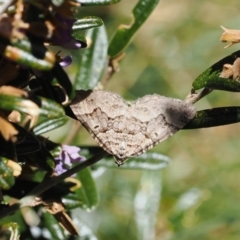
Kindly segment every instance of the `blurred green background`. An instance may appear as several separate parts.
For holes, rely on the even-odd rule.
[[[231,240],[240,239],[240,193],[239,188],[240,176],[239,149],[240,143],[239,136],[240,130],[238,124],[206,129],[192,130],[183,130],[157,146],[153,150],[168,156],[172,159],[170,165],[161,171],[141,171],[137,170],[109,169],[96,180],[101,197],[100,206],[90,214],[83,211],[74,211],[74,216],[81,219],[90,226],[101,240],[145,239],[150,240],[154,239],[169,240],[226,239]],[[158,6],[138,33],[126,51],[127,55],[121,63],[121,70],[115,74],[105,88],[120,94],[126,99],[133,100],[146,94],[156,93],[166,96],[184,99],[191,89],[191,85],[194,79],[206,69],[219,60],[239,49],[240,44],[224,49],[225,43],[221,43],[219,39],[222,33],[221,25],[227,28],[240,29],[240,3],[236,0],[200,0],[161,0]],[[94,15],[103,18],[109,39],[119,24],[128,24],[132,21],[131,12],[137,1],[122,0],[119,4],[108,6],[82,8],[80,12],[81,16]],[[239,94],[220,91],[215,91],[196,104],[197,110],[225,106],[237,106],[240,99]],[[84,129],[79,135],[78,145],[97,145],[92,138]],[[72,122],[61,133],[56,135],[54,140],[58,140],[69,133]]]

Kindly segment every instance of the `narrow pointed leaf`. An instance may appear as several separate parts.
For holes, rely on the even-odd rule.
[[[102,24],[103,26],[103,22],[100,18],[93,16],[89,16],[81,19],[78,19],[74,24],[72,28],[74,34],[77,31],[87,30],[88,29],[101,26]]]
[[[138,238],[136,239],[143,240],[147,239],[152,240],[156,239],[155,236],[155,226],[157,218],[158,211],[161,198],[161,192],[162,186],[161,181],[161,177],[158,172],[153,172],[145,171],[141,178],[140,184],[140,188],[137,193],[134,200],[134,214],[137,230]]]
[[[16,47],[8,45],[3,54],[4,56],[10,60],[18,63],[27,67],[30,67],[34,69],[40,70],[44,70],[44,71],[52,69],[54,65],[55,59],[54,55],[53,54],[49,52],[48,55],[52,55],[52,59],[40,59],[36,57],[32,54],[26,51],[20,49]]]
[[[52,119],[61,117],[65,116],[65,112],[61,105],[57,103],[56,102],[49,99],[44,98],[40,98],[41,100],[41,102],[40,115],[45,118],[52,118]]]
[[[91,175],[91,171],[87,168],[77,173],[77,178],[80,182],[81,183],[81,187],[77,189],[74,193],[66,197],[66,203],[68,203],[68,208],[73,208],[80,207],[86,210],[91,211],[98,205],[99,201],[99,195],[94,181]]]
[[[206,82],[204,87],[211,88],[209,89],[221,90],[233,92],[240,92],[240,82],[238,80],[234,80],[226,78],[222,78],[217,76],[214,76],[214,74],[209,78],[208,78],[207,82]]]
[[[204,87],[208,87],[214,89],[224,90],[229,91],[234,91],[238,92],[239,90],[239,82],[235,82],[232,80],[218,77],[223,69],[223,65],[226,64],[230,64],[232,65],[237,58],[240,57],[240,51],[237,51],[222,59],[216,63],[206,70],[200,75],[195,79],[192,85],[195,90],[196,90],[200,89]]]
[[[30,100],[25,98],[17,97],[9,95],[1,94],[0,95],[0,108],[7,110],[11,110],[9,111],[15,110],[19,111],[23,113],[30,114],[31,116],[32,112],[34,115],[37,115],[38,111],[37,105]]]
[[[79,2],[80,2],[82,6],[87,6],[102,5],[106,5],[118,3],[121,0],[79,0]]]
[[[68,118],[64,116],[65,117],[61,117],[56,119],[50,119],[43,122],[37,125],[34,129],[35,130],[33,130],[36,135],[39,135],[50,131],[60,127],[64,125],[65,125],[68,120]]]
[[[67,117],[65,116],[65,112],[61,105],[60,105],[54,101],[50,100],[51,99],[40,98],[41,100],[41,107],[39,111],[40,114],[39,115],[38,121],[36,127],[34,128],[34,132],[37,134],[41,134],[48,131],[52,130],[59,127],[63,125],[67,122]]]
[[[39,98],[35,99],[38,104],[40,100],[40,102],[41,108],[39,108],[37,104],[27,98],[17,97],[9,95],[0,94],[0,108],[7,110],[16,110],[26,114],[28,114],[32,116],[39,116],[37,125],[39,125],[48,120],[61,118],[65,116],[65,112],[63,108],[59,104],[54,101],[47,99],[43,98]]]
[[[132,12],[133,14],[133,24],[129,25],[120,25],[115,33],[112,38],[109,45],[108,54],[112,58],[122,52],[124,49],[129,43],[133,36],[142,25],[152,12],[159,2],[159,0],[139,0]]]
[[[169,164],[170,160],[171,159],[166,156],[158,153],[153,153],[149,152],[151,153],[145,153],[141,155],[136,157],[130,158],[122,165],[121,164],[120,169],[135,169],[154,170],[158,170],[164,168]],[[119,168],[117,164],[114,161],[113,157],[108,157],[110,158],[105,158],[94,165],[97,166],[102,166],[110,168]]]
[[[183,128],[185,129],[190,129],[203,128],[212,127],[230,124],[240,122],[240,107],[221,107],[223,108],[218,108],[210,109],[199,111],[197,112],[195,117],[188,125]]]
[[[54,217],[50,213],[46,212],[44,212],[42,216],[43,216],[43,221],[44,227],[48,230],[51,237],[51,239],[65,239],[66,237],[66,233],[65,235],[64,230],[59,224]]]
[[[154,170],[158,170],[167,167],[171,160],[170,158],[166,156],[159,153],[153,152],[148,152],[136,157],[130,158],[122,165],[120,167],[115,163],[114,159],[110,154],[109,156],[102,159],[93,166],[95,167],[101,167],[112,168],[125,169]],[[89,157],[99,152],[101,149],[100,147],[96,147],[88,146],[90,147],[83,146],[85,147],[81,147],[81,152],[84,156]]]
[[[91,39],[91,45],[86,49],[82,50],[79,56],[79,64],[78,62],[79,68],[75,80],[74,85],[75,89],[81,89],[85,90],[92,89],[97,85],[106,69],[107,51],[107,37],[106,32],[103,26],[102,27],[91,29],[87,31],[86,38]]]

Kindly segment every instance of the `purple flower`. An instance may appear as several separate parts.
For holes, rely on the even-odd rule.
[[[60,174],[66,171],[70,168],[71,168],[73,163],[78,162],[85,160],[85,157],[79,155],[80,148],[73,146],[66,145],[62,145],[62,150],[58,157],[55,158],[56,165],[55,170],[58,174]]]
[[[50,41],[52,44],[61,46],[65,48],[73,49],[77,49],[82,47],[82,43],[74,38],[73,36],[72,38],[72,27],[76,19],[71,18],[67,18],[57,13],[54,17],[57,21],[56,28]]]
[[[59,61],[60,66],[65,67],[69,66],[72,62],[72,57],[69,55],[65,56],[64,58],[62,58],[60,62]]]

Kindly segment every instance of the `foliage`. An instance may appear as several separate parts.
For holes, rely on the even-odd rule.
[[[88,146],[88,136],[71,119],[76,119],[69,107],[75,89],[89,89],[110,87],[120,68],[124,73],[124,66],[134,72],[134,64],[123,65],[130,60],[133,49],[138,49],[138,42],[132,42],[133,37],[158,6],[159,0],[138,0],[132,8],[133,22],[128,25],[120,25],[112,36],[110,42],[107,32],[113,25],[101,11],[111,4],[120,4],[118,0],[86,1],[82,0],[74,1],[8,1],[0,3],[0,39],[2,60],[0,67],[1,74],[0,85],[0,187],[1,191],[0,218],[1,227],[0,232],[1,239],[19,239],[107,239],[107,230],[109,239],[124,239],[125,235],[121,229],[116,232],[113,217],[105,212],[114,212],[120,216],[117,221],[121,227],[127,220],[128,210],[134,224],[127,231],[128,239],[167,239],[169,234],[172,239],[202,239],[204,235],[209,239],[215,239],[214,231],[228,226],[228,221],[236,224],[238,215],[228,216],[224,208],[219,214],[218,218],[198,223],[189,234],[183,225],[187,219],[192,225],[198,220],[192,220],[188,215],[194,214],[198,204],[209,197],[208,192],[193,186],[175,200],[175,208],[171,195],[169,205],[162,195],[162,183],[160,171],[170,163],[170,158],[157,152],[150,152],[130,159],[122,166],[118,168],[111,157],[99,147]],[[180,95],[189,93],[184,100],[193,104],[209,95],[209,99],[218,90],[225,92],[239,92],[240,70],[238,50],[225,57],[221,56],[217,62],[208,68],[193,81],[192,86],[185,82],[181,85],[164,80],[163,73],[159,77],[159,63],[153,60],[141,75],[158,76],[162,85],[161,95],[164,95],[168,84]],[[223,102],[220,107],[209,108],[198,111],[195,117],[184,129],[196,129],[213,127],[240,122],[239,107],[233,105],[226,107]],[[140,76],[135,85],[125,80],[114,81],[118,89],[132,85],[126,94],[130,98],[139,97],[143,91],[158,91],[152,79],[144,80]],[[133,199],[130,204],[114,206],[113,195],[126,194]],[[228,28],[223,40],[235,43],[239,42],[235,32]],[[164,221],[158,210],[161,202],[164,210],[171,209],[168,216]],[[95,14],[100,16],[85,16],[90,5],[98,9]],[[150,49],[155,47],[154,40],[145,36],[145,42]],[[131,177],[140,176],[139,187],[131,183]],[[166,33],[161,35],[163,39],[169,37],[167,28]],[[195,154],[191,148],[190,153],[193,162]],[[175,39],[169,39],[171,44],[176,47]],[[106,201],[108,206],[105,210],[101,207]],[[184,142],[178,151],[184,152]],[[113,188],[109,190],[106,186],[111,183]],[[95,217],[91,218],[88,212],[93,212]],[[111,9],[117,9],[117,5],[113,5]],[[66,137],[60,135],[64,130]],[[233,206],[230,211],[236,212]],[[189,60],[185,54],[185,61]],[[231,37],[234,32],[234,41]]]

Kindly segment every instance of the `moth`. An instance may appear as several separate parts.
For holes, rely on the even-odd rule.
[[[155,94],[151,95],[147,95],[130,104],[124,101],[119,94],[106,91],[96,90],[78,90],[75,97],[70,105],[70,107],[76,117],[101,147],[115,158],[115,162],[120,166],[129,158],[140,155],[164,140],[171,136],[180,129],[184,127],[194,117],[196,112],[195,108],[192,104],[176,99],[162,96]]]

